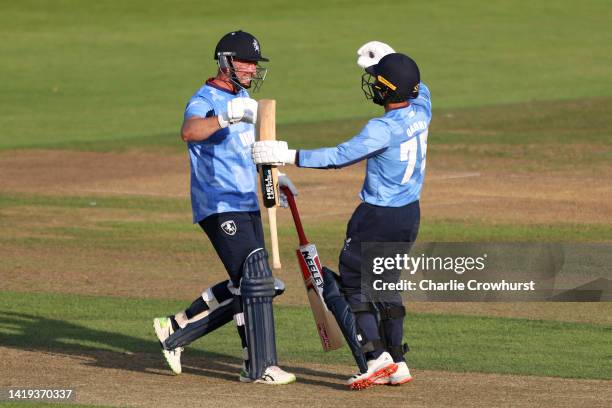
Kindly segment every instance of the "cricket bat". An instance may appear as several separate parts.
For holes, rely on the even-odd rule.
[[[290,190],[286,186],[281,189],[286,194],[296,228],[299,239],[299,247],[296,251],[298,260],[302,273],[307,295],[313,314],[317,329],[324,351],[328,351],[335,350],[342,347],[343,343],[343,335],[334,317],[325,304],[323,296],[323,286],[324,288],[323,272],[316,247],[314,244],[309,243],[304,231],[294,197]]]
[[[280,269],[281,265],[279,251],[276,210],[279,202],[278,181],[278,171],[276,166],[264,165],[260,165],[259,171],[261,179],[261,186],[264,206],[267,208],[268,214],[272,252],[272,265],[274,269]],[[258,102],[258,140],[262,141],[267,140],[276,140],[275,113],[276,101],[271,99],[263,99]]]

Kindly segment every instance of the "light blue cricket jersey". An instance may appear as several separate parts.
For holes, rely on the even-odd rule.
[[[257,197],[257,173],[251,157],[251,146],[255,140],[254,125],[240,122],[216,132],[206,140],[199,142],[188,142],[191,170],[191,199],[194,224],[213,214],[236,211],[257,211],[259,207]],[[205,83],[191,98],[185,108],[184,119],[194,116],[205,117],[215,116],[227,110],[227,102],[236,97],[248,97],[246,90],[241,90],[237,95]]]
[[[342,168],[367,158],[366,175],[360,196],[363,201],[377,206],[396,207],[407,205],[419,199],[424,179],[425,171],[428,128],[431,118],[431,104],[429,88],[421,82],[419,98],[409,100],[410,104],[407,108],[391,110],[381,117],[370,120],[357,136],[335,147],[299,151],[298,163],[299,167],[318,168]]]

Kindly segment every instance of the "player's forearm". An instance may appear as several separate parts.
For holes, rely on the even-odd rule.
[[[298,150],[296,157],[296,165],[301,167],[327,169],[334,168],[342,168],[353,164],[384,151],[386,148],[376,150],[360,149],[347,149],[346,146],[341,145],[336,147],[324,148],[312,150]]]
[[[324,168],[322,169],[336,168],[340,167],[341,160],[338,155],[337,146],[332,148],[324,148],[309,150],[298,150],[296,156],[296,164],[298,167],[315,168]]]
[[[199,142],[207,139],[221,128],[217,117],[202,118],[192,118],[183,123],[181,131],[181,137],[184,142]]]
[[[368,158],[384,151],[388,147],[374,139],[368,140],[368,137],[359,137],[334,147],[311,150],[303,150],[297,151],[288,148],[287,142],[283,141],[261,141],[253,143],[252,152],[252,157],[255,164],[283,165],[288,164],[294,164],[300,167],[317,168],[327,169],[332,168],[339,168],[347,166]]]

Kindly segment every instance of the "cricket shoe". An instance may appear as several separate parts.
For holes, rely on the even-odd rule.
[[[399,385],[407,383],[413,380],[406,362],[397,363],[398,368],[396,372],[387,377],[377,379],[374,383],[377,385]]]
[[[397,371],[398,366],[388,352],[383,352],[378,358],[367,361],[368,370],[364,373],[354,374],[347,382],[347,386],[352,389],[359,390],[367,388],[375,384],[377,380],[388,377]]]
[[[277,366],[269,366],[264,372],[261,378],[254,380],[250,378],[247,370],[244,364],[239,377],[240,382],[249,383],[255,383],[273,385],[284,385],[292,383],[296,381],[295,375],[287,372],[283,370]]]
[[[160,317],[154,319],[153,324],[156,335],[162,348],[163,355],[169,367],[175,375],[181,374],[182,370],[180,358],[181,360],[182,346],[172,350],[166,350],[164,341],[174,332],[170,317]]]

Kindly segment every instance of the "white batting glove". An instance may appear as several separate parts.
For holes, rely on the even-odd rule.
[[[279,197],[279,205],[283,208],[289,208],[287,197],[286,195],[280,187],[287,187],[291,192],[293,196],[297,196],[298,194],[297,190],[295,186],[291,181],[287,175],[278,171]]]
[[[235,98],[227,102],[227,111],[217,116],[218,121],[221,128],[225,128],[232,124],[240,122],[244,122],[253,124],[256,123],[258,102],[253,99],[240,97],[242,98]]]
[[[360,67],[364,69],[368,67],[376,64],[385,56],[391,53],[395,53],[394,49],[387,44],[382,42],[376,41],[370,41],[359,48],[357,52],[358,58],[357,63]]]
[[[252,158],[255,164],[277,165],[295,164],[296,154],[296,150],[290,149],[285,141],[260,141],[254,143],[252,149]]]

